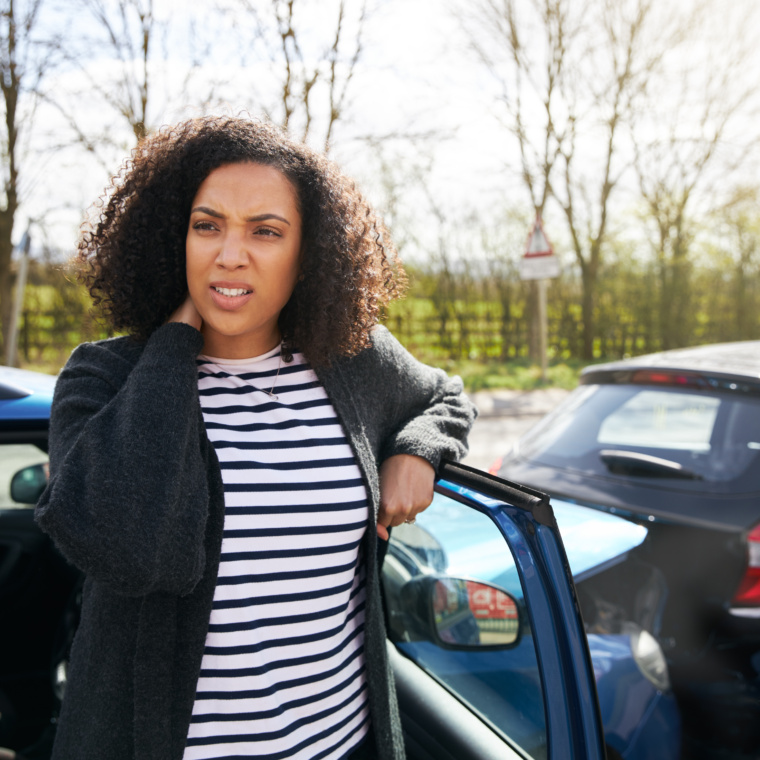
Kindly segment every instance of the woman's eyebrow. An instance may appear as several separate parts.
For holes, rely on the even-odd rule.
[[[287,224],[290,226],[290,222],[285,218],[273,213],[264,213],[246,218],[245,222],[257,222],[275,219]],[[221,219],[225,218],[223,214],[208,207],[199,206],[191,209],[191,214],[196,213],[203,213],[215,218]]]
[[[203,213],[213,217],[223,219],[224,215],[208,207],[200,206],[191,209],[191,214],[196,213]]]
[[[247,218],[246,221],[249,222],[254,222],[265,221],[271,219],[275,219],[283,222],[290,225],[289,221],[283,217],[272,213],[263,213],[265,214],[255,215]]]

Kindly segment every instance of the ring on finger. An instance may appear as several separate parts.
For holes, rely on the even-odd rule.
[[[414,517],[409,518],[404,521],[406,525],[407,524],[411,525],[415,524],[416,520],[417,519],[413,516]]]

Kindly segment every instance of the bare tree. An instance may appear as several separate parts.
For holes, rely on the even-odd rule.
[[[247,37],[253,41],[251,48],[254,54],[266,59],[277,83],[277,92],[273,94],[258,92],[258,107],[271,119],[304,140],[315,140],[315,130],[320,129],[322,148],[329,150],[336,125],[347,116],[351,88],[363,51],[365,26],[368,18],[367,0],[356,2],[340,0],[327,6],[332,19],[325,26],[326,32],[321,34],[316,30],[323,25],[313,23],[317,12],[322,19],[325,15],[325,4],[307,0],[268,0],[268,4],[249,0],[234,0],[228,7],[237,21],[240,10],[244,11],[250,33]]]
[[[34,125],[38,93],[44,76],[54,64],[45,45],[36,37],[42,0],[3,0],[0,13],[0,86],[2,90],[3,126],[0,136],[0,150],[2,154],[2,204],[0,208],[0,314],[3,344],[7,342],[12,304],[12,287],[11,258],[13,250],[12,240],[17,214],[24,195],[24,161],[26,154],[24,143]]]
[[[733,324],[732,338],[742,340],[757,339],[760,314],[757,309],[758,285],[758,268],[760,264],[760,215],[758,202],[760,198],[760,190],[756,187],[738,187],[726,204],[718,211],[718,218],[724,227],[727,246],[734,264],[732,275],[732,306],[731,313]]]
[[[651,98],[647,109],[632,115],[636,171],[659,277],[659,328],[664,349],[685,345],[693,333],[690,322],[696,317],[690,299],[690,274],[692,267],[692,244],[700,226],[695,217],[696,208],[705,219],[717,208],[737,209],[746,193],[733,193],[732,180],[760,145],[760,130],[756,129],[760,91],[753,78],[743,74],[752,70],[751,58],[756,52],[753,38],[743,34],[742,27],[754,28],[751,18],[744,12],[732,23],[723,4],[712,3],[702,6],[692,25],[693,35],[699,42],[701,65],[695,67],[690,56],[672,72],[672,78],[661,83],[656,98]],[[709,40],[709,29],[719,22],[722,30],[720,40]],[[757,17],[757,10],[748,5],[745,9]]]
[[[472,20],[467,26],[472,48],[500,85],[503,123],[517,144],[520,176],[537,213],[541,214],[551,198],[561,210],[582,281],[583,342],[585,358],[593,358],[596,289],[608,234],[612,196],[630,162],[630,152],[625,143],[627,121],[647,89],[647,83],[661,65],[668,26],[655,11],[654,0],[479,0],[466,16]]]
[[[93,156],[106,172],[113,171],[113,161],[159,125],[170,107],[188,105],[188,92],[193,91],[192,104],[199,106],[210,103],[213,84],[191,88],[190,84],[209,54],[210,42],[197,28],[197,21],[190,7],[177,18],[171,16],[169,4],[160,0],[74,0],[79,11],[78,22],[86,31],[82,34],[69,34],[61,49],[79,84],[67,92],[54,94],[49,101],[70,129],[73,143]]]
[[[468,7],[469,24],[463,18],[473,51],[493,76],[501,92],[501,104],[507,108],[496,112],[505,128],[516,138],[520,161],[519,173],[537,214],[542,214],[550,192],[550,180],[569,121],[569,114],[563,114],[562,100],[567,68],[571,68],[570,53],[580,34],[579,21],[570,15],[571,5],[567,0],[530,0],[526,3],[509,0],[477,0],[474,6]],[[546,50],[546,55],[536,55],[536,50]]]
[[[533,0],[527,4],[512,0],[479,0],[474,10],[475,25],[464,24],[470,33],[471,45],[478,58],[494,76],[501,92],[501,102],[505,107],[498,115],[504,126],[515,138],[519,152],[519,175],[529,195],[536,217],[542,217],[551,192],[551,179],[572,121],[564,103],[565,91],[573,64],[571,58],[581,33],[580,17],[573,16],[571,3],[560,0]],[[528,296],[527,310],[533,317],[529,322],[530,355],[536,361],[542,361],[540,331],[538,282],[531,282],[527,284]],[[537,49],[546,50],[545,55],[535,55]],[[511,290],[508,283],[504,283],[506,290]]]
[[[80,0],[99,27],[109,45],[114,58],[119,64],[113,81],[96,77],[88,72],[88,82],[100,98],[124,118],[138,141],[146,135],[148,130],[148,104],[151,84],[149,63],[156,43],[157,25],[153,0],[119,0],[115,5],[104,0]]]

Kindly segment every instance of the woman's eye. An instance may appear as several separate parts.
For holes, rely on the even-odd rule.
[[[215,225],[209,221],[199,221],[193,224],[193,230],[199,230],[203,231],[208,230],[212,230],[216,229]]]
[[[279,231],[272,228],[265,227],[259,228],[254,233],[258,235],[269,236],[275,236],[279,237],[280,235]]]

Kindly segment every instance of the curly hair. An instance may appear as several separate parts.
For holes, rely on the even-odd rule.
[[[335,357],[354,355],[368,345],[370,329],[377,323],[382,307],[402,293],[407,280],[385,226],[354,185],[328,158],[287,137],[279,128],[258,121],[229,117],[203,117],[186,121],[141,140],[102,198],[98,220],[81,234],[77,256],[81,279],[113,328],[145,341],[186,299],[185,243],[192,201],[205,178],[220,166],[247,162],[276,167],[293,185],[302,219],[303,256],[299,281],[278,319],[287,359],[297,346],[313,365],[328,365]]]

